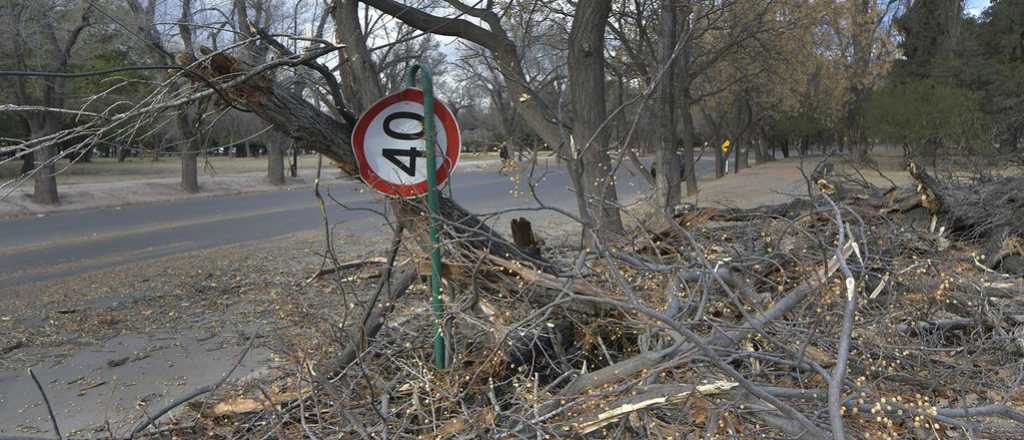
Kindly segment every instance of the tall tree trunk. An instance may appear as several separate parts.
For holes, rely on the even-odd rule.
[[[298,165],[299,167],[298,147],[292,145],[291,152],[291,156],[292,156],[290,168],[290,176],[294,178],[298,178]]]
[[[268,146],[268,153],[267,157],[268,161],[268,180],[271,185],[285,185],[284,152],[282,148],[275,142]]]
[[[599,237],[610,238],[624,231],[617,203],[617,193],[612,172],[607,137],[597,133],[606,116],[606,90],[604,58],[604,33],[611,7],[611,0],[589,0],[578,3],[569,38],[568,68],[570,85],[570,94],[574,117],[573,122],[573,139],[570,164],[578,181],[576,186],[581,215]]]
[[[28,2],[23,5],[13,5],[16,12],[11,15],[15,38],[10,39],[14,65],[23,70],[44,70],[54,72],[67,72],[74,48],[83,32],[90,24],[91,7],[85,8],[77,25],[68,31],[62,39],[56,34],[59,29],[52,13],[42,5],[42,9],[24,9],[20,6],[31,8],[32,2]],[[34,188],[33,199],[36,203],[52,205],[59,203],[54,165],[49,162],[55,153],[55,146],[46,146],[35,149],[31,163],[28,159],[23,162],[23,167],[35,165],[39,167],[34,176]],[[60,108],[64,106],[66,91],[66,82],[64,78],[43,78],[41,96],[31,98],[23,78],[18,78],[14,89],[15,101],[21,104],[40,104],[45,107]],[[29,68],[27,55],[29,51],[25,46],[26,40],[22,23],[34,21],[42,28],[43,36],[38,42],[44,50],[40,53],[48,53],[49,57],[44,64],[35,64]],[[62,117],[57,113],[43,113],[29,117],[30,135],[33,139],[56,133],[62,128]]]
[[[346,45],[344,53],[347,57],[347,62],[340,64],[341,81],[343,92],[356,114],[360,114],[385,94],[379,75],[368,50],[358,16],[359,0],[337,0],[335,5],[334,16],[337,43]]]
[[[710,145],[714,152],[714,161],[715,175],[716,179],[724,176],[727,170],[725,162],[727,158],[727,154],[722,151],[722,145],[726,139],[724,137],[723,130],[719,122],[714,120],[712,116],[702,106],[701,111],[705,121],[710,126],[712,133],[712,141]]]
[[[659,123],[660,140],[657,144],[655,163],[655,186],[656,204],[666,215],[671,216],[673,208],[681,202],[681,164],[677,149],[675,102],[675,86],[674,82],[675,64],[673,53],[677,38],[677,14],[674,0],[661,0],[661,26],[659,39],[661,62],[665,69],[661,80],[657,86],[658,103],[656,115]]]
[[[177,122],[181,139],[180,151],[181,153],[180,165],[181,175],[181,187],[184,192],[191,194],[199,192],[197,159],[198,153],[198,137],[188,113],[187,104],[182,106],[177,115]]]
[[[22,164],[20,170],[20,175],[25,175],[31,173],[35,166],[34,154],[25,154],[22,158]]]
[[[696,170],[696,164],[694,150],[696,142],[695,135],[696,131],[690,107],[691,101],[688,90],[684,90],[684,95],[681,101],[681,111],[683,130],[683,161],[686,172],[686,195],[691,196],[696,195],[698,190]]]
[[[693,10],[688,6],[682,6],[678,14],[682,25],[680,34],[687,39],[680,55],[679,81],[683,84],[680,100],[680,111],[682,119],[683,165],[686,172],[686,195],[691,196],[696,195],[698,190],[694,149],[696,142],[696,131],[693,119],[691,105],[693,101],[690,91],[692,83],[691,72],[691,66],[693,46],[690,36],[691,28],[691,17]]]
[[[716,179],[724,176],[726,170],[725,167],[725,156],[722,151],[720,145],[711,145],[711,147],[714,151],[714,161],[715,175]],[[716,136],[715,139],[719,139],[721,137]]]
[[[59,203],[59,198],[54,165],[48,162],[53,158],[55,148],[51,145],[35,149],[33,159],[35,165],[33,201],[38,204],[55,205]],[[35,139],[53,134],[60,130],[61,121],[60,117],[53,114],[45,114],[34,118],[30,123],[31,137]]]
[[[184,192],[191,194],[199,193],[197,157],[198,153],[199,137],[196,129],[197,125],[194,120],[200,118],[201,112],[192,113],[193,104],[184,104],[179,107],[177,121],[182,143],[180,148],[181,154],[180,162],[181,180],[181,187]],[[192,20],[192,13],[191,0],[181,0],[181,14],[178,25],[180,36],[183,42],[185,52],[190,62],[195,56],[190,24]]]
[[[733,154],[733,173],[738,174],[741,170],[746,168],[746,165],[744,156],[741,152],[742,148],[743,137],[738,133],[733,137],[733,143],[731,147],[731,150]]]
[[[850,94],[852,98],[846,109],[846,145],[849,149],[851,157],[854,161],[861,162],[867,158],[868,147],[859,116],[859,110],[867,99],[870,92],[869,80],[872,55],[873,38],[875,30],[874,13],[874,0],[856,0],[849,3],[853,53],[852,62],[854,63]]]

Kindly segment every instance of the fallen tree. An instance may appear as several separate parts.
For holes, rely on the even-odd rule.
[[[827,193],[812,193],[813,198],[774,207],[738,209],[683,208],[668,227],[635,230],[633,240],[589,249],[543,247],[546,262],[573,270],[557,275],[489,254],[453,263],[445,278],[451,308],[445,320],[452,369],[440,372],[427,367],[431,334],[427,308],[390,297],[391,323],[374,327],[374,340],[348,347],[354,360],[332,381],[318,380],[308,370],[281,382],[268,407],[255,392],[249,404],[203,419],[206,429],[231,427],[231,435],[265,435],[273,418],[309,436],[460,438],[556,437],[625,438],[732,435],[825,439],[836,422],[827,415],[834,411],[849,438],[957,438],[1018,438],[1024,430],[1017,366],[1024,351],[1024,285],[1019,278],[975,263],[971,254],[986,246],[982,236],[954,233],[951,214],[935,210],[944,229],[917,220],[932,215],[929,185],[861,191],[842,185],[841,179],[821,176],[817,186],[845,194],[832,205]],[[940,195],[972,192],[949,184],[940,188]],[[596,304],[601,308],[580,314],[579,306]],[[917,199],[916,207],[894,193]]]
[[[396,241],[378,277],[345,277],[353,267],[339,264],[308,283],[350,282],[352,292],[376,292],[360,297],[361,318],[341,323],[329,314],[310,320],[335,342],[326,359],[303,360],[268,391],[257,386],[241,401],[201,415],[193,425],[166,429],[196,436],[422,437],[426,438],[567,437],[785,436],[823,439],[829,430],[867,438],[929,438],[961,432],[993,438],[1019,438],[1022,431],[1017,366],[1024,349],[1020,278],[1001,273],[1021,232],[1016,180],[978,183],[983,187],[942,184],[915,165],[910,168],[916,187],[883,189],[850,185],[830,174],[813,175],[808,199],[771,207],[725,210],[691,207],[658,228],[636,228],[631,239],[608,244],[595,237],[588,249],[547,247],[517,218],[514,245],[451,199],[442,198],[446,301],[450,306],[443,325],[451,369],[437,372],[425,364],[434,335],[429,308],[408,300],[425,294],[417,272],[424,247],[401,245],[403,228],[418,238],[426,219],[424,207],[415,201],[395,204]],[[184,68],[197,78],[189,95],[147,105],[133,114],[151,117],[188,99],[215,99],[249,110],[305,146],[333,159],[346,174],[359,175],[349,144],[352,117],[339,92],[330,113],[320,110],[264,73],[278,66],[305,66],[323,74],[315,57],[338,49],[326,47],[300,55],[283,53],[279,60],[248,70],[224,52],[208,52]],[[97,115],[97,122],[84,128],[97,136],[129,115]],[[999,239],[999,264],[976,264],[971,254],[988,253],[994,239]],[[911,219],[922,211],[947,227],[921,227]],[[41,145],[59,137],[32,141]]]

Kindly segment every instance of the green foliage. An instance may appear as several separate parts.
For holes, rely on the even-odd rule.
[[[817,115],[806,111],[802,111],[797,113],[784,114],[772,124],[771,131],[771,136],[786,139],[816,139],[826,136],[830,129],[830,124]]]
[[[897,66],[896,74],[906,79],[913,78],[926,78],[936,74],[936,70],[947,64],[953,56],[959,42],[959,37],[963,27],[963,0],[933,0],[914,2],[903,16],[897,20],[897,27],[904,36],[900,46],[905,60]]]
[[[941,149],[953,147],[970,147],[985,137],[985,118],[980,99],[969,91],[930,80],[915,80],[888,85],[878,90],[870,97],[863,110],[863,121],[873,137],[904,146],[913,155],[938,153]]]
[[[898,62],[890,78],[891,84],[875,93],[864,112],[871,135],[916,149],[969,144],[976,151],[998,143],[1004,146],[1006,152],[1014,150],[1024,134],[1024,0],[995,0],[979,18],[962,15],[962,3],[956,0],[938,0],[926,2],[916,2],[897,23],[904,37],[900,45],[904,58]]]

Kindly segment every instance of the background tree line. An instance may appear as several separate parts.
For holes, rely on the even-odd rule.
[[[572,174],[584,223],[604,232],[617,233],[622,222],[610,169],[625,166],[648,175],[659,206],[667,210],[698,189],[695,160],[713,156],[717,177],[726,172],[721,143],[729,138],[732,172],[781,156],[831,150],[848,152],[859,161],[876,145],[898,146],[913,156],[954,153],[1017,154],[1024,131],[1022,71],[1024,0],[997,0],[977,16],[967,15],[962,0],[722,0],[597,0],[582,2],[550,0],[173,0],[1,0],[2,100],[15,104],[2,113],[4,140],[35,180],[36,202],[56,203],[55,159],[83,159],[82,151],[119,146],[177,151],[182,163],[182,190],[198,191],[197,158],[203,149],[258,139],[267,148],[270,180],[283,182],[283,149],[292,142],[266,121],[213,99],[190,101],[172,109],[166,118],[150,118],[100,137],[68,132],[93,117],[76,111],[113,112],[158,93],[183,94],[196,90],[196,82],[173,68],[197,61],[202,48],[231,51],[248,68],[332,42],[346,47],[319,60],[334,75],[348,108],[332,107],[330,80],[310,69],[290,65],[272,71],[273,79],[339,120],[351,119],[386,92],[398,88],[402,70],[411,63],[427,63],[438,73],[440,94],[457,114],[471,148],[492,149],[503,143],[523,151],[554,149]],[[82,77],[15,75],[11,72],[83,73],[134,67],[144,68]],[[58,138],[64,143],[33,149],[31,140]],[[261,35],[277,36],[279,48]]]

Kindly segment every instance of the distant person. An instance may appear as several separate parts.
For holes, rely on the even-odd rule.
[[[502,161],[505,162],[509,160],[510,156],[508,148],[506,144],[502,144],[499,149],[499,156]]]
[[[499,156],[501,160],[501,168],[499,173],[503,174],[507,171],[514,171],[514,163],[511,159],[511,154],[507,145],[504,142],[499,149]]]

